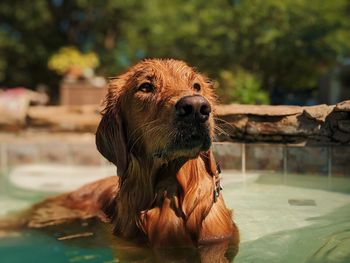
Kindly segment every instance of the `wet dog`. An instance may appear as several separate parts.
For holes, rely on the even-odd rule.
[[[215,243],[231,239],[238,241],[238,230],[232,219],[231,211],[226,207],[220,191],[219,172],[210,147],[214,134],[214,115],[216,99],[211,83],[207,78],[182,61],[167,59],[148,59],[140,62],[118,77],[111,79],[101,120],[96,133],[96,145],[101,154],[117,167],[117,176],[109,177],[82,187],[78,190],[49,199],[35,206],[28,226],[39,227],[71,220],[97,217],[112,224],[114,233],[119,236],[131,240],[142,240],[148,242],[153,246],[196,245]]]

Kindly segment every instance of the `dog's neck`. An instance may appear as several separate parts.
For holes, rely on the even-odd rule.
[[[135,237],[146,236],[151,240],[157,238],[155,228],[166,228],[164,223],[159,222],[161,218],[173,223],[182,221],[185,225],[187,233],[180,237],[180,239],[189,238],[193,240],[198,239],[198,228],[208,213],[213,204],[213,178],[207,171],[205,163],[201,157],[189,160],[182,158],[174,160],[165,164],[157,161],[131,156],[128,168],[120,178],[119,192],[114,204],[115,208],[112,217],[115,233],[129,238]],[[178,232],[175,238],[179,238]]]

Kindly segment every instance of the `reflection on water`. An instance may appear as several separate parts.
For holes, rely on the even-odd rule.
[[[41,230],[23,229],[18,233],[18,229],[7,233],[6,237],[0,237],[0,256],[8,262],[21,263],[25,258],[27,262],[54,262],[205,262],[232,262],[233,259],[237,252],[237,247],[228,241],[216,244],[191,248],[187,247],[181,248],[153,249],[144,245],[139,245],[116,237],[112,234],[112,230],[110,225],[93,220],[79,222],[46,228]]]

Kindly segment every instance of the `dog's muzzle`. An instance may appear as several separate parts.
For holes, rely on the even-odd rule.
[[[192,96],[186,96],[179,99],[175,106],[175,126],[177,131],[177,135],[173,147],[177,149],[183,150],[187,150],[191,151],[193,149],[207,150],[211,144],[210,128],[210,124],[209,120],[211,112],[211,106],[207,99],[202,96],[198,95]]]

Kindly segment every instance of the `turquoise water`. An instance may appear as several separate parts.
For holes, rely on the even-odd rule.
[[[333,178],[331,183],[327,177],[319,176],[290,176],[286,178],[276,175],[265,175],[260,177],[255,181],[242,186],[229,185],[230,190],[226,194],[226,199],[231,207],[235,207],[237,222],[241,229],[241,235],[242,241],[238,255],[235,262],[285,262],[342,263],[350,262],[350,178]]]
[[[241,237],[240,251],[234,261],[239,263],[248,262],[260,263],[287,262],[296,263],[303,262],[326,263],[331,262],[346,263],[350,262],[350,178],[329,178],[321,176],[311,176],[301,175],[285,177],[277,174],[248,174],[243,178],[240,174],[223,171],[224,198],[228,206],[234,210],[235,220],[240,229]],[[232,247],[223,250],[223,246],[208,247],[199,249],[180,249],[154,250],[121,240],[113,236],[109,225],[103,224],[91,220],[86,222],[78,222],[68,225],[53,227],[45,230],[34,230],[0,227],[0,262],[7,262],[122,262],[201,262],[211,262],[222,260],[224,256],[233,263]],[[0,216],[5,216],[30,206],[30,204],[43,198],[43,194],[17,190],[9,186],[5,182],[1,182],[0,195]],[[83,236],[65,240],[59,240],[75,234],[83,234]]]

